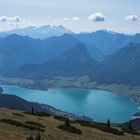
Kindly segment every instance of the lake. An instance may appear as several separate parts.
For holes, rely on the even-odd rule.
[[[110,92],[105,91],[101,90],[84,89],[68,88],[61,88],[51,89],[51,88],[46,91],[28,89],[19,87],[17,86],[2,86],[4,93],[13,94],[11,95],[16,95],[28,101],[30,101],[42,103],[50,105],[58,109],[60,109],[67,112],[72,113],[79,115],[85,115],[90,117],[97,121],[101,122],[105,122],[109,118],[112,122],[117,123],[119,123],[127,121],[131,119],[134,113],[138,112],[139,105],[130,99],[129,97],[119,96]]]

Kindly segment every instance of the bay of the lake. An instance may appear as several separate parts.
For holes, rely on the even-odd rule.
[[[38,102],[41,103],[50,105],[60,110],[79,115],[84,115],[94,119],[95,120],[101,122],[105,122],[109,118],[112,122],[117,123],[119,123],[127,121],[131,119],[134,113],[138,112],[139,105],[132,100],[128,97],[123,96],[119,96],[110,92],[109,92],[102,90],[85,89],[69,88],[61,88],[51,89],[51,88],[45,91],[40,90],[36,90],[18,87],[19,86],[11,86],[5,85],[7,86],[2,86],[4,93],[9,94],[16,95],[28,101]]]

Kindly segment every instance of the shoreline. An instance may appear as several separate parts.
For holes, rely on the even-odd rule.
[[[128,97],[134,102],[138,105],[140,105],[140,100],[134,99],[136,98],[129,95],[124,95],[123,92],[118,93],[116,90],[113,90],[109,89],[109,86],[108,88],[104,87],[99,87],[103,85],[100,85],[96,87],[96,86],[91,88],[89,87],[80,87],[76,86],[78,87],[74,86],[66,86],[68,87],[63,86],[59,87],[55,86],[50,87],[52,86],[48,87],[48,86],[41,88],[43,87],[36,87],[33,85],[27,85],[13,84],[1,84],[0,87],[1,85],[6,86],[6,85],[17,86],[23,88],[34,90],[48,91],[50,89],[54,89],[59,88],[64,89],[68,88],[66,89],[70,88],[75,89],[85,89],[89,90],[87,89],[92,90],[103,90],[107,92],[112,92],[112,93],[117,95],[120,96]]]
[[[51,88],[63,88],[61,89],[66,88],[75,88],[79,89],[82,87],[54,87],[40,88],[34,88],[34,86],[21,85],[15,84],[9,84],[12,86],[17,86],[23,88],[34,90],[44,90],[42,91],[49,90]],[[86,87],[88,88],[83,88],[81,89],[86,89],[99,90],[103,90],[109,92],[113,92],[113,94],[115,94],[119,96],[129,97],[131,101],[132,101],[137,104],[137,105],[140,105],[139,101],[138,103],[134,98],[133,98],[129,96],[125,95],[121,95],[116,93],[112,91],[110,91],[104,88],[96,88],[98,87],[92,88],[90,88]],[[140,108],[139,110],[140,106],[138,107],[138,111],[133,114],[132,119],[139,118],[140,117]],[[68,115],[73,113],[69,113],[61,110],[61,112],[62,112]],[[60,111],[60,109],[56,109],[55,107],[51,106],[49,107],[55,108],[55,109]],[[75,114],[71,115],[74,116],[78,116]],[[10,85],[8,84],[2,84],[6,86],[6,85]],[[81,115],[79,116],[78,114],[79,117],[84,117]],[[91,117],[85,116],[83,116],[89,118]],[[139,115],[136,116],[136,114],[139,114]],[[50,105],[45,104],[48,106]]]
[[[99,84],[94,81],[90,81],[89,77],[88,76],[76,77],[55,77],[52,79],[47,79],[40,81],[36,81],[29,79],[15,78],[11,78],[1,77],[0,75],[0,85],[16,85],[22,87],[24,87],[30,89],[43,90],[47,90],[50,88],[75,88],[92,89],[103,90],[114,93],[115,94],[122,96],[127,96],[131,98],[137,103],[140,105],[140,86],[135,86],[120,84],[122,85],[114,84]]]
[[[17,86],[23,88],[34,90],[48,91],[49,89],[62,88],[62,89],[65,88],[66,90],[66,88],[81,89],[85,89],[89,90],[87,89],[94,90],[103,90],[107,92],[112,92],[112,93],[117,95],[120,96],[128,97],[134,102],[138,105],[140,105],[140,100],[134,99],[136,98],[128,95],[126,95],[119,93],[117,93],[116,90],[113,90],[102,87],[96,87],[96,86],[92,88],[88,87],[78,87],[72,86],[74,87],[70,86],[64,87],[66,86],[62,87],[64,86],[60,87],[54,86],[50,87],[46,87],[40,88],[42,87],[36,87],[33,85],[27,85],[13,84],[0,84],[1,87],[1,85],[6,86],[6,85]]]

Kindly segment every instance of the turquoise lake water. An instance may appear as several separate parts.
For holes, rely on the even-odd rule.
[[[74,113],[78,115],[85,115],[90,117],[97,121],[101,122],[105,122],[108,118],[113,122],[117,123],[124,122],[130,120],[134,113],[138,112],[139,105],[132,101],[129,97],[119,96],[110,92],[105,91],[101,90],[83,89],[74,89],[70,88],[64,89],[60,88],[56,89],[48,89],[48,91],[33,90],[31,89],[22,88],[15,86],[2,86],[3,89],[5,94],[6,93],[16,95],[28,101],[30,101],[42,103],[50,105],[58,109],[60,109],[67,112]]]

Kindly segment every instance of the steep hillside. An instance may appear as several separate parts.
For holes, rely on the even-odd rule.
[[[94,80],[100,83],[105,83],[110,84],[110,83],[134,85],[139,85],[140,83],[140,44],[133,43],[129,43],[127,46],[121,49],[117,52],[105,58],[105,59],[98,63],[99,64],[95,67],[97,68],[93,70],[93,74],[92,76],[93,80]]]
[[[9,76],[29,78],[44,78],[56,76],[77,76],[86,75],[91,72],[91,68],[93,67],[95,62],[90,56],[86,48],[83,44],[79,44],[74,47],[68,50],[67,50],[62,54],[52,60],[48,61],[47,63],[41,64],[37,64],[25,65],[17,69],[6,74],[7,75]]]
[[[32,106],[36,111],[44,111],[45,113],[45,109],[42,108],[40,104],[28,102],[23,99],[20,98],[14,95],[12,95],[0,94],[0,107],[10,108],[11,109],[15,109],[23,111],[31,111]]]

